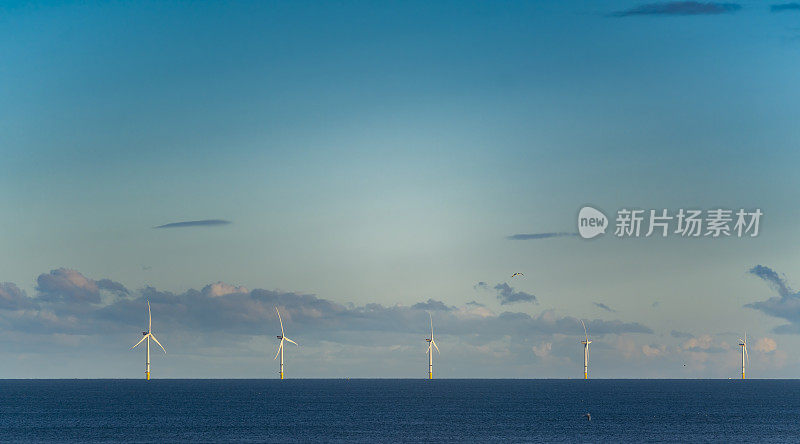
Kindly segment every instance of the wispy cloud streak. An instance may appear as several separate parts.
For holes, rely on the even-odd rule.
[[[614,16],[621,17],[651,15],[711,15],[729,13],[737,11],[741,9],[741,5],[734,3],[702,2],[689,1],[675,1],[671,2],[663,2],[640,5],[635,7],[612,14]]]
[[[613,309],[607,305],[603,303],[597,302],[593,302],[593,304],[597,307],[609,312],[615,312],[617,311]]]
[[[770,6],[770,11],[774,13],[778,12],[793,11],[800,11],[800,3],[785,3],[783,4],[774,4]]]
[[[170,223],[154,227],[155,229],[172,228],[197,227],[195,226],[214,226],[227,225],[232,223],[226,220],[216,219],[209,219],[207,220],[186,221]]]
[[[577,233],[561,232],[545,232],[547,233],[517,234],[507,236],[507,239],[512,240],[533,240],[550,238],[557,237],[572,237],[577,236]]]

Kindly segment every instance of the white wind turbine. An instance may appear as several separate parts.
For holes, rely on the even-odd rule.
[[[279,346],[274,359],[277,359],[280,354],[280,379],[284,379],[284,353],[283,355],[284,347],[284,340],[292,343],[299,346],[296,342],[287,337],[284,336],[284,331],[281,317],[279,311],[277,307],[275,307],[276,312],[278,316],[281,328],[281,335],[277,336],[280,341]]]
[[[747,364],[749,364],[749,356],[747,350],[746,338],[747,338],[746,331],[743,338],[738,338],[739,342],[738,346],[739,345],[742,349],[742,371],[741,376],[742,374],[742,379],[745,379],[745,360],[747,360]]]
[[[585,335],[585,340],[580,342],[584,345],[584,379],[588,379],[588,351],[589,345],[592,341],[588,340],[588,332],[585,325],[584,320],[580,320],[581,323],[584,329]]]
[[[135,345],[130,349],[134,349],[144,341],[146,340],[146,380],[150,380],[150,338],[154,341],[161,347],[166,355],[166,351],[164,348],[152,333],[152,321],[150,305],[148,299],[147,303],[148,309],[148,328],[146,332],[142,332],[143,336],[141,340]]]
[[[425,339],[429,344],[427,351],[427,354],[429,354],[429,379],[432,379],[432,374],[433,362],[432,353],[434,347],[439,354],[440,352],[435,342],[434,337],[432,322],[432,315],[429,313],[431,328],[431,337]]]

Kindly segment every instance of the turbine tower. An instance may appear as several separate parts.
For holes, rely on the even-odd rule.
[[[592,341],[588,340],[588,332],[586,328],[585,324],[583,320],[580,321],[584,329],[585,335],[585,340],[580,342],[584,345],[584,379],[588,379],[588,351],[589,345]]]
[[[135,345],[130,349],[134,349],[144,341],[146,340],[146,380],[150,380],[150,338],[154,341],[160,346],[166,355],[166,351],[164,348],[152,333],[152,323],[151,310],[149,300],[147,301],[148,311],[148,328],[146,332],[142,332],[143,336],[141,340]]]
[[[427,354],[429,354],[429,379],[432,379],[433,372],[432,371],[433,365],[432,352],[434,347],[438,353],[440,353],[438,347],[435,342],[434,337],[432,322],[432,315],[429,313],[431,328],[431,337],[425,339],[429,344],[427,351]]]
[[[738,346],[739,345],[742,349],[742,370],[741,374],[743,379],[745,379],[745,359],[749,365],[749,356],[747,350],[746,337],[746,331],[744,337],[745,338],[738,338],[739,342]]]
[[[284,356],[283,352],[284,350],[283,345],[285,340],[299,346],[299,344],[285,336],[281,317],[279,311],[277,307],[275,307],[276,312],[278,316],[281,328],[281,335],[277,336],[280,341],[278,349],[274,359],[277,359],[280,354],[280,369],[279,373],[280,375],[280,379],[284,379]]]

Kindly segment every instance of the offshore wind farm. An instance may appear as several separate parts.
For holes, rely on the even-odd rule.
[[[800,4],[787,0],[769,2],[654,0],[495,2],[483,0],[314,1],[158,1],[134,2],[7,0],[0,4],[0,397],[0,442],[612,442],[796,442],[800,432],[800,283],[799,229],[800,147]]]

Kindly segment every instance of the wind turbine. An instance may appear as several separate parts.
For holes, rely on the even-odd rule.
[[[143,336],[141,340],[135,345],[130,349],[134,349],[144,341],[146,340],[146,380],[150,380],[150,338],[154,341],[161,347],[166,355],[166,351],[164,348],[152,333],[152,323],[151,310],[149,300],[147,301],[148,311],[148,328],[146,332],[142,332]]]
[[[581,318],[581,323],[584,329],[585,333],[585,340],[580,342],[584,345],[584,379],[588,379],[588,351],[589,345],[592,341],[588,340],[588,332],[584,322]]]
[[[284,379],[284,353],[283,355],[284,347],[283,349],[284,340],[292,343],[299,346],[296,342],[284,336],[284,331],[281,317],[279,311],[277,307],[275,307],[276,312],[278,316],[281,328],[281,335],[277,336],[280,341],[279,346],[274,359],[277,359],[280,354],[280,379]]]
[[[427,351],[427,354],[429,354],[429,379],[432,379],[432,374],[433,363],[432,352],[434,347],[439,354],[440,352],[435,342],[434,337],[432,322],[432,316],[429,312],[430,321],[431,325],[431,337],[425,339],[429,344]]]
[[[746,333],[745,331],[744,338],[738,338],[739,342],[739,344],[738,344],[742,349],[742,379],[745,379],[745,359],[747,360],[747,364],[749,364],[749,356],[747,350],[746,337]]]

